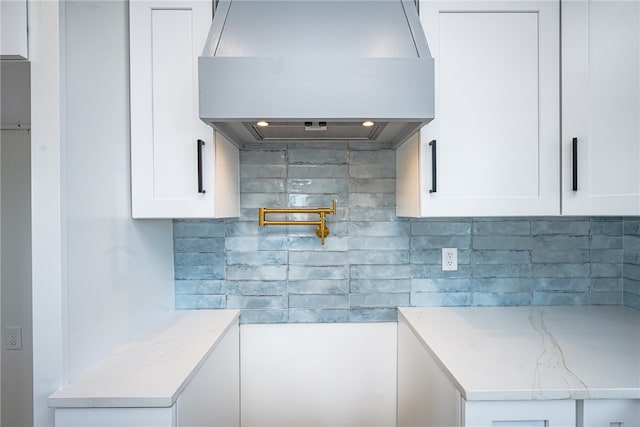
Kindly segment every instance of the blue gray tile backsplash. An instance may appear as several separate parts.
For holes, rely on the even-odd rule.
[[[395,152],[390,149],[371,149],[360,143],[340,143],[309,146],[300,142],[268,149],[240,151],[241,213],[239,218],[220,220],[174,220],[176,309],[237,308],[242,310],[241,323],[299,322],[348,322],[395,321],[397,306],[551,305],[624,304],[640,309],[640,218],[580,217],[469,218],[423,219],[398,218],[395,214]],[[258,207],[329,207],[333,199],[337,199],[337,214],[326,216],[330,234],[322,247],[313,226],[278,226],[258,227]],[[458,271],[441,271],[441,251],[443,247],[458,248]]]

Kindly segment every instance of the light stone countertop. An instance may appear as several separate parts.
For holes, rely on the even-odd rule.
[[[565,306],[547,307],[533,306],[529,307],[463,307],[399,308],[399,321],[405,321],[418,339],[435,358],[466,400],[537,400],[560,399],[640,399],[640,311],[620,306]]]
[[[49,407],[57,408],[118,407],[171,407],[190,380],[239,316],[239,310],[176,310],[168,314],[150,328],[121,346],[70,384],[51,395],[48,400]]]

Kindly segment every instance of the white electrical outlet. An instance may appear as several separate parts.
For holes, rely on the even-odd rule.
[[[456,271],[458,268],[458,263],[457,248],[442,248],[442,271]]]
[[[22,350],[22,332],[21,327],[5,327],[5,348],[8,350]]]

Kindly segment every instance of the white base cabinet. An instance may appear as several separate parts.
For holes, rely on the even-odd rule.
[[[419,186],[418,197],[401,197],[416,189],[405,189],[398,183],[398,216],[480,216],[503,215],[559,215],[559,152],[558,147],[559,123],[559,1],[503,1],[499,2],[425,1],[420,4],[421,21],[435,62],[435,119],[420,130],[420,141],[399,147],[397,172],[409,167],[418,177],[411,180]],[[417,165],[407,165],[406,160],[415,161]]]
[[[581,0],[562,2],[562,213],[569,215],[640,215],[640,1],[593,1]]]
[[[619,427],[640,426],[640,399],[622,399],[618,400],[614,399],[610,400],[585,400],[579,404],[578,412],[582,422],[578,427]]]
[[[239,159],[237,147],[199,119],[198,76],[197,62],[205,43],[212,18],[212,1],[138,0],[130,2],[131,153],[132,199],[132,217],[137,218],[212,218],[237,216],[239,212]]]

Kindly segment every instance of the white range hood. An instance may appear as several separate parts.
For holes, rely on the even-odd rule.
[[[362,140],[398,145],[433,118],[434,110],[433,62],[414,2],[410,0],[225,0],[219,2],[205,48],[199,60],[199,86],[200,118],[241,146],[248,143],[278,141],[338,141]]]

